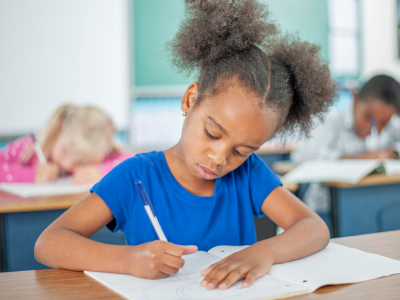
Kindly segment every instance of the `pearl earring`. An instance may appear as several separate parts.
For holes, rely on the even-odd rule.
[[[187,112],[185,111],[183,111],[182,114],[185,118],[187,116]]]

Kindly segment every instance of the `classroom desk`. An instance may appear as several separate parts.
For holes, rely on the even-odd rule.
[[[77,272],[59,269],[49,269],[45,270],[28,271],[4,273],[0,273],[0,299],[111,299],[126,299],[81,272]],[[326,300],[349,299],[398,299],[400,294],[400,274],[389,276],[359,283],[323,287],[308,295],[298,296],[290,298],[296,300],[309,300],[322,299]],[[382,255],[394,259],[400,260],[400,231],[387,232],[335,239],[330,240],[333,242],[365,251]]]
[[[334,182],[326,183],[330,188],[331,194],[332,213],[333,237],[340,237],[400,229],[400,175],[388,176],[384,174],[373,174],[366,177],[356,184]]]
[[[1,191],[0,192],[0,271],[14,271],[42,269],[46,267],[36,261],[33,254],[34,245],[41,232],[66,210],[85,197],[90,194],[89,192],[80,194],[56,196],[38,197],[24,198]],[[111,233],[108,229],[103,228],[91,238],[98,241],[116,244],[125,244],[125,238],[121,231],[116,234]]]
[[[0,192],[0,271],[16,271],[42,269],[46,267],[36,261],[33,254],[34,245],[41,232],[56,219],[67,209],[88,195],[89,193],[70,195],[40,197],[24,198],[1,191]],[[263,218],[255,219],[256,233],[259,240],[271,237],[276,234],[276,225],[265,216]],[[112,233],[105,227],[90,238],[98,241],[113,244],[125,244],[125,239],[124,234],[120,231],[116,233]],[[298,189],[298,184],[285,184],[284,187],[290,191],[294,191]]]

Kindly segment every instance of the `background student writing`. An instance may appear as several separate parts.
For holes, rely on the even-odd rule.
[[[204,279],[201,284],[209,289],[225,289],[244,277],[243,287],[247,287],[257,278],[267,273],[273,264],[301,258],[321,250],[329,242],[329,232],[323,221],[292,194],[281,187],[281,181],[254,152],[273,136],[289,132],[299,126],[306,134],[312,125],[312,118],[326,111],[336,93],[327,65],[320,60],[319,47],[289,35],[280,35],[277,25],[268,18],[269,12],[265,5],[253,0],[238,1],[187,1],[185,18],[176,37],[169,45],[174,62],[182,72],[200,70],[198,81],[191,84],[182,98],[181,107],[185,120],[180,141],[173,147],[164,151],[139,154],[119,165],[93,187],[92,194],[66,212],[43,232],[35,245],[35,255],[38,261],[50,266],[76,270],[88,270],[132,274],[139,277],[155,279],[177,273],[184,263],[182,255],[220,245],[251,245],[203,271]],[[135,187],[135,180],[141,180],[151,199],[159,222],[169,242],[158,240]],[[257,243],[253,217],[266,214],[285,230],[283,234]],[[106,224],[112,231],[122,229],[128,242],[127,246],[106,245],[87,239]]]
[[[400,119],[397,115],[400,110],[400,85],[395,79],[386,75],[378,75],[369,80],[354,97],[353,103],[346,111],[331,113],[317,130],[312,138],[304,143],[295,151],[291,153],[291,158],[296,164],[311,159],[338,159],[342,158],[377,159],[396,158],[400,152]],[[312,183],[303,197],[307,205],[322,216],[330,224],[330,196],[328,187],[317,183]],[[371,126],[374,122],[378,133],[376,137],[371,136]]]
[[[40,132],[36,137],[48,162],[44,165],[40,164],[33,146],[33,140],[31,136],[25,136],[9,143],[0,152],[0,182],[32,182],[43,183],[52,181],[59,177],[62,171],[72,175],[74,184],[96,183],[116,165],[125,159],[133,155],[122,151],[122,146],[114,139],[115,131],[113,123],[106,113],[96,107],[88,106],[79,107],[69,104],[60,107],[54,112]]]

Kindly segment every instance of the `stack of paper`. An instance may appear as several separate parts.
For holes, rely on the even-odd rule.
[[[31,197],[46,196],[65,195],[81,193],[85,192],[89,192],[93,185],[72,185],[72,177],[67,177],[63,178],[60,178],[50,183],[41,184],[35,183],[0,183],[0,189],[7,192],[24,198]]]
[[[355,184],[372,172],[381,165],[380,160],[345,159],[341,160],[312,160],[304,162],[282,177],[282,181],[285,183],[298,183],[321,182],[346,182]]]

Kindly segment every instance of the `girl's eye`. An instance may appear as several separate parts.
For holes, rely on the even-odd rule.
[[[247,155],[244,155],[239,152],[235,149],[234,148],[234,153],[240,156],[240,157],[244,157]]]
[[[217,140],[219,138],[212,136],[208,131],[206,127],[205,130],[204,130],[208,137],[209,137],[214,140]]]

